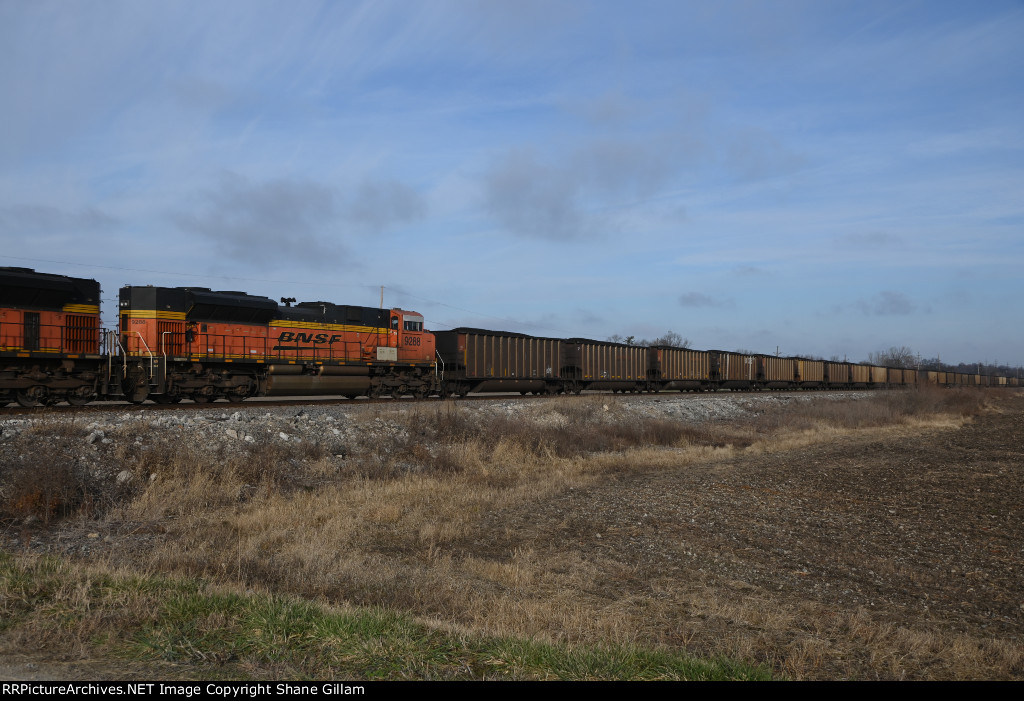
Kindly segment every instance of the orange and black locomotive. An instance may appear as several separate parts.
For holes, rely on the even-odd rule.
[[[433,335],[423,330],[423,316],[406,310],[337,305],[322,301],[293,304],[291,299],[279,304],[268,298],[235,291],[218,291],[194,287],[177,288],[128,286],[120,289],[120,354],[133,369],[125,370],[124,393],[131,402],[151,397],[158,402],[174,402],[186,397],[201,403],[221,398],[239,402],[249,396],[314,395],[370,396],[401,395],[425,396],[439,387],[435,371]]]
[[[36,272],[29,268],[0,267],[0,405],[13,401],[28,406],[65,401],[75,405],[84,404],[107,392],[102,371],[105,354],[101,353],[100,304],[100,285],[93,280]]]

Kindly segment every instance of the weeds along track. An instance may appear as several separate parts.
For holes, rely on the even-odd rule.
[[[439,398],[418,399],[410,396],[395,398],[361,398],[355,399],[339,396],[322,396],[313,398],[309,397],[281,398],[256,398],[248,399],[244,402],[230,402],[226,400],[213,402],[197,402],[186,400],[172,404],[164,404],[153,402],[134,404],[126,402],[99,402],[83,406],[74,406],[66,404],[59,404],[40,407],[28,407],[12,406],[0,407],[0,417],[7,415],[43,415],[61,413],[100,413],[110,411],[143,412],[170,411],[201,411],[205,409],[224,409],[228,407],[245,408],[253,407],[282,408],[310,406],[355,405],[362,406],[376,404],[402,404],[446,401]],[[492,399],[510,399],[509,395],[480,394],[461,398],[457,401],[484,401]],[[523,401],[538,400],[544,398],[531,396],[517,398]]]

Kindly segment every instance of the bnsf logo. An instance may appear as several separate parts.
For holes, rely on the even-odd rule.
[[[329,335],[325,333],[320,333],[316,334],[308,333],[282,332],[278,338],[279,343],[328,343],[332,344],[341,340],[342,335]]]

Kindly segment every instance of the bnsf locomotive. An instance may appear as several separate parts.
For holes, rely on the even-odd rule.
[[[63,400],[76,405],[88,403],[107,390],[104,368],[108,356],[101,352],[101,333],[99,320],[100,286],[96,281],[39,273],[28,268],[0,268],[0,401],[1,405],[16,400],[23,405],[30,406]]]
[[[136,403],[150,397],[159,402],[174,402],[186,397],[201,403],[222,397],[236,402],[255,395],[301,395],[396,396],[408,394],[423,397],[437,388],[434,337],[423,329],[423,316],[411,311],[337,305],[327,302],[277,303],[268,298],[232,291],[215,291],[205,288],[128,287],[120,289],[120,335],[117,350],[126,366],[121,383],[126,398]]]
[[[195,287],[124,286],[119,292],[118,331],[103,331],[100,322],[100,288],[97,281],[36,272],[31,269],[0,267],[0,404],[45,405],[65,401],[76,406],[100,399],[173,403],[187,398],[200,403],[221,399],[240,401],[252,396],[339,395],[351,397],[453,396],[492,391],[544,394],[577,394],[584,390],[637,391],[795,388],[867,388],[914,385],[922,381],[945,385],[1018,385],[1016,378],[929,372],[815,360],[667,347],[641,347],[582,339],[538,338],[520,334],[466,328],[432,333],[424,330],[423,316],[413,311],[283,300],[280,304],[266,297]]]

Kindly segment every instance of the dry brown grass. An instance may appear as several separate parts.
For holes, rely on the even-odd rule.
[[[794,602],[739,580],[730,586],[697,562],[675,572],[662,571],[641,556],[629,563],[601,542],[632,526],[600,525],[606,532],[585,532],[591,521],[577,521],[570,509],[534,542],[522,540],[523,521],[502,522],[501,514],[525,513],[571,495],[643,474],[697,469],[719,471],[741,456],[790,453],[853,435],[897,436],[955,427],[997,402],[989,393],[928,390],[880,394],[860,401],[823,401],[798,405],[741,422],[690,425],[662,419],[628,420],[624,406],[608,396],[551,400],[512,416],[483,416],[452,402],[411,409],[373,410],[361,418],[368,430],[381,419],[398,428],[384,438],[370,436],[341,459],[311,444],[260,444],[241,454],[188,446],[123,454],[126,464],[136,475],[131,492],[103,510],[106,526],[158,524],[162,535],[133,550],[127,537],[109,555],[114,562],[150,571],[201,576],[248,587],[325,600],[384,605],[431,617],[454,629],[573,642],[653,645],[763,662],[794,678],[831,678],[870,673],[881,678],[933,678],[1010,677],[1021,674],[1021,647],[1011,642],[952,631],[932,620],[917,626],[898,625],[863,607],[843,612],[812,601]]]

